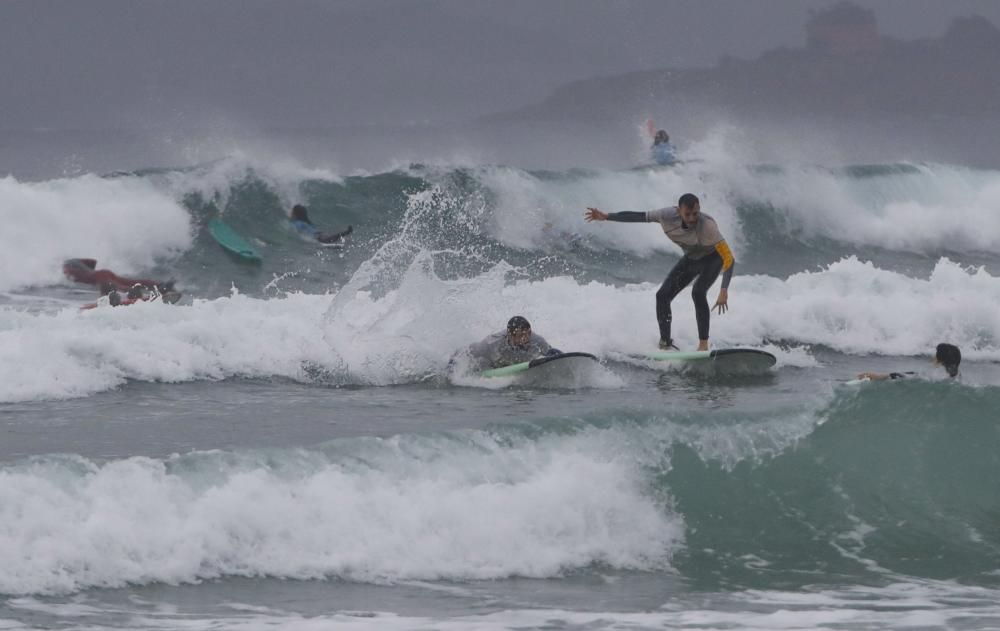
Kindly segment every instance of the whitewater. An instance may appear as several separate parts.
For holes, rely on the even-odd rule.
[[[397,164],[375,172],[319,168],[271,154],[233,152],[220,159],[172,167],[0,180],[0,428],[0,628],[252,629],[841,628],[986,627],[1000,625],[1000,540],[997,536],[1000,378],[1000,171],[943,163],[824,164],[755,162],[712,141],[691,147],[684,163],[668,168],[535,170],[471,160]],[[727,314],[712,317],[712,344],[771,351],[778,363],[767,375],[704,375],[633,359],[657,344],[653,295],[680,253],[654,224],[585,224],[584,209],[647,210],[670,205],[684,192],[697,193],[731,245],[737,262]],[[518,313],[561,350],[594,353],[600,362],[569,379],[483,379],[455,369],[456,352],[496,331]],[[80,310],[98,292],[62,276],[63,260],[83,257],[125,276],[175,280],[182,300]],[[933,372],[929,357],[940,341],[962,348],[961,379],[848,384],[860,370]],[[355,229],[343,248],[319,248],[290,229],[288,211],[301,202],[322,230]],[[205,229],[218,216],[251,242],[264,260],[255,266],[228,256]],[[693,308],[686,291],[674,301],[674,334],[682,349],[697,345]]]

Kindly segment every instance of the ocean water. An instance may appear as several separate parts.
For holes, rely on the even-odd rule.
[[[748,161],[714,141],[688,149],[689,161],[672,168],[575,168],[540,170],[473,160],[413,162],[369,171],[320,168],[261,152],[165,166],[7,175],[0,184],[0,628],[90,629],[838,629],[983,628],[1000,626],[1000,430],[1000,171],[949,162],[812,163]],[[630,358],[655,346],[654,292],[679,255],[655,225],[583,223],[584,209],[640,210],[669,205],[683,192],[694,192],[719,223],[737,258],[728,314],[712,317],[712,344],[768,349],[779,363],[765,376],[695,374]],[[591,369],[518,380],[478,378],[448,369],[455,351],[497,330],[519,313],[556,347],[598,355]],[[61,262],[85,256],[123,275],[175,279],[184,296],[176,306],[153,303],[80,311],[96,291],[62,278]],[[934,372],[928,357],[942,340],[963,349],[962,379],[847,384],[861,370]],[[320,228],[356,230],[343,248],[318,248],[289,230],[285,212],[303,202]],[[229,258],[204,229],[218,215],[253,242],[264,259],[258,267]],[[674,301],[675,334],[682,349],[697,344],[693,310],[685,292]]]

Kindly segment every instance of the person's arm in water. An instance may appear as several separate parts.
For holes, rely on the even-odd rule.
[[[897,372],[886,373],[866,372],[862,372],[857,375],[857,379],[867,379],[873,381],[892,380],[905,378],[910,375],[915,374],[912,372],[907,372],[903,373]]]
[[[349,225],[346,230],[335,233],[317,233],[316,237],[319,242],[326,244],[335,243],[339,242],[352,233],[353,227]]]

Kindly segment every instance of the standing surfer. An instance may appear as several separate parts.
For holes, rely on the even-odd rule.
[[[715,306],[720,315],[728,310],[728,289],[734,268],[734,258],[714,219],[700,212],[700,201],[694,194],[686,193],[679,198],[678,206],[642,212],[605,213],[595,208],[588,208],[585,215],[586,221],[653,222],[660,224],[667,237],[681,248],[684,254],[678,263],[672,269],[656,294],[656,312],[660,335],[659,348],[666,350],[677,350],[671,336],[671,300],[693,281],[692,296],[695,306],[699,339],[698,351],[708,350],[710,316],[711,312],[707,300],[707,292],[722,271],[722,284]]]

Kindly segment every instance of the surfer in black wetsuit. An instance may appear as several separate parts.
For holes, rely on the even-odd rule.
[[[698,196],[688,193],[681,196],[677,206],[644,212],[605,213],[595,208],[588,208],[585,215],[586,221],[653,222],[660,224],[667,237],[681,248],[685,255],[672,269],[656,294],[656,311],[660,334],[659,347],[664,350],[677,350],[671,336],[672,311],[671,304],[673,298],[693,281],[692,296],[695,306],[699,338],[698,351],[708,350],[710,316],[711,312],[707,300],[707,291],[722,272],[722,283],[715,306],[720,315],[728,310],[728,289],[734,270],[734,258],[714,219],[701,211]]]
[[[292,209],[290,219],[293,226],[302,234],[315,239],[321,243],[326,244],[340,243],[346,237],[352,233],[353,229],[349,224],[344,231],[333,233],[325,233],[320,231],[311,221],[308,216],[307,209],[302,205],[296,204]]]
[[[467,353],[472,360],[473,368],[479,370],[497,368],[528,361],[544,356],[558,354],[562,352],[550,346],[544,338],[532,332],[530,324],[524,316],[514,316],[508,321],[506,330],[498,332],[469,347]]]
[[[937,344],[933,364],[943,366],[949,378],[955,378],[960,374],[958,369],[961,362],[961,354],[960,350],[957,346],[946,343]],[[909,372],[893,372],[887,373],[865,372],[859,373],[857,379],[867,379],[875,381],[884,380],[892,380],[916,376],[920,376],[916,373],[911,371]]]

